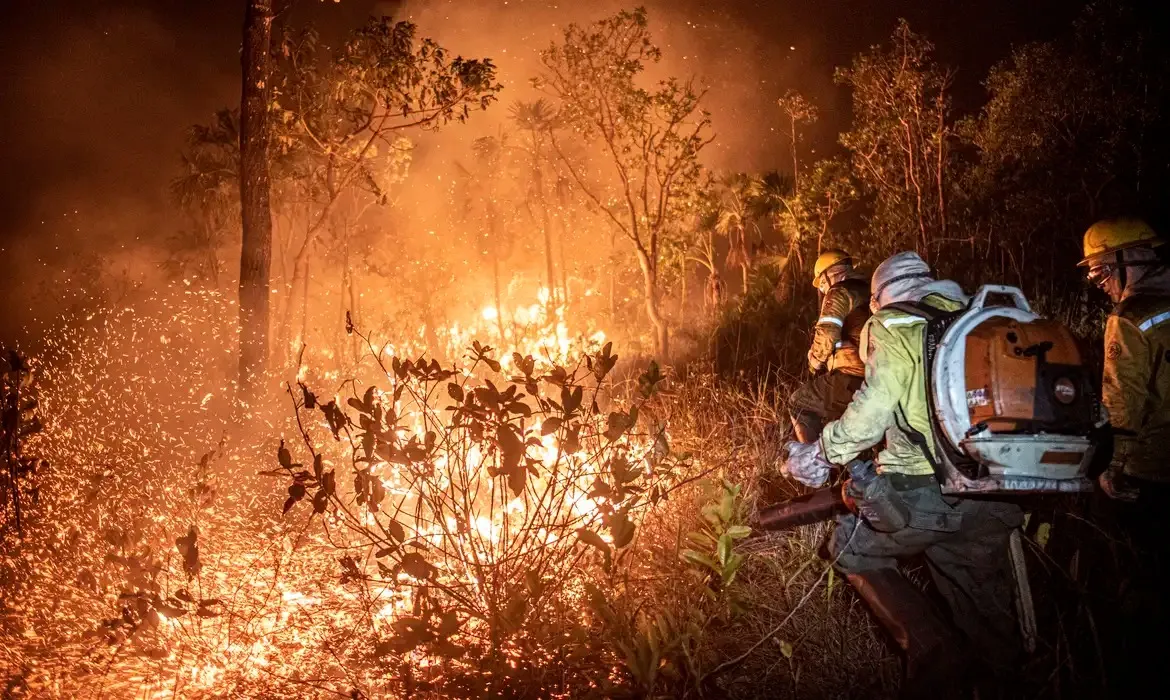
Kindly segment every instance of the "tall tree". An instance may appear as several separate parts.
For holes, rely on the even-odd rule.
[[[835,80],[852,88],[853,126],[839,140],[851,153],[852,164],[863,193],[870,198],[872,207],[868,220],[871,244],[879,255],[893,248],[914,248],[928,258],[938,251],[948,232],[948,201],[957,175],[954,171],[956,134],[950,110],[951,73],[934,63],[932,43],[914,32],[903,19],[893,33],[889,47],[876,47],[855,58],[849,69],[838,69]]]
[[[792,179],[795,187],[800,188],[800,177],[798,145],[800,141],[800,126],[815,123],[818,114],[816,107],[810,103],[799,93],[793,90],[789,90],[778,100],[778,104],[784,117],[786,136],[790,142],[790,152],[792,163]]]
[[[582,194],[606,215],[616,231],[630,243],[642,276],[646,315],[652,328],[655,354],[664,360],[668,353],[668,325],[661,308],[659,273],[662,238],[671,231],[670,222],[680,220],[700,177],[699,152],[710,142],[708,113],[700,107],[703,93],[691,80],[665,79],[651,91],[638,84],[647,63],[658,63],[662,54],[652,43],[644,8],[622,12],[586,27],[571,25],[564,31],[563,40],[541,53],[543,69],[535,84],[557,100],[559,116],[586,140],[600,147],[594,174],[567,156],[557,131],[551,132],[551,143]]]
[[[272,245],[272,226],[268,164],[268,150],[270,142],[269,111],[270,78],[270,50],[273,15],[272,0],[248,0],[243,34],[240,136],[240,185],[242,236],[239,286],[240,330],[239,380],[243,398],[249,398],[257,393],[260,379],[265,370],[268,352],[269,309],[269,279]]]
[[[288,299],[308,288],[310,255],[330,229],[345,230],[338,215],[356,224],[371,205],[388,203],[390,189],[406,177],[413,145],[407,135],[420,130],[435,130],[450,122],[465,122],[472,110],[487,109],[502,86],[495,82],[495,68],[490,59],[474,60],[448,56],[448,51],[430,39],[416,37],[416,25],[383,17],[370,19],[337,48],[324,45],[312,28],[282,37],[279,64],[274,80],[277,88],[274,109],[281,119],[280,149],[297,155],[302,164],[302,188],[308,201],[308,222],[294,252]]]
[[[1088,6],[1067,37],[1017,47],[1010,57],[992,69],[986,83],[990,98],[980,114],[966,124],[979,157],[963,182],[972,215],[966,227],[977,234],[970,254],[1008,281],[1021,285],[1033,297],[1046,299],[1046,310],[1072,320],[1085,317],[1080,294],[1082,281],[1070,272],[1080,256],[1079,237],[1096,218],[1141,212],[1143,216],[1165,212],[1165,193],[1170,180],[1170,152],[1165,137],[1170,116],[1170,65],[1163,41],[1141,13],[1114,3]]]

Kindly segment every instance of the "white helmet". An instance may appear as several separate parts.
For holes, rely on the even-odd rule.
[[[871,282],[871,308],[880,308],[901,296],[898,292],[901,288],[921,286],[925,282],[933,280],[929,266],[915,251],[904,251],[889,257],[875,268]]]

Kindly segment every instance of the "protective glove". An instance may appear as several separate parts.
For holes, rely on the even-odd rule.
[[[1137,500],[1140,490],[1124,473],[1122,464],[1113,463],[1098,476],[1098,484],[1103,492],[1112,499],[1124,502],[1133,502]]]
[[[827,481],[831,465],[825,458],[821,450],[819,441],[810,443],[794,442],[787,443],[788,456],[781,469],[781,473],[807,486],[814,488],[820,487]]]

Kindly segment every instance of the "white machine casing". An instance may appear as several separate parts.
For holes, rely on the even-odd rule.
[[[970,405],[972,390],[968,385],[968,334],[992,319],[1007,319],[1024,325],[1039,320],[1020,289],[1001,285],[987,285],[980,288],[968,307],[944,331],[934,354],[930,387],[938,440],[947,440],[951,449],[937,449],[941,463],[937,467],[944,494],[968,494],[990,492],[1028,493],[1041,492],[1074,492],[1087,490],[1092,487],[1086,476],[1094,451],[1094,444],[1087,435],[1037,431],[995,432],[984,423],[973,422]],[[957,467],[951,451],[969,458],[983,467],[979,476],[973,478]],[[988,299],[992,295],[1011,299],[1011,305],[988,305]]]

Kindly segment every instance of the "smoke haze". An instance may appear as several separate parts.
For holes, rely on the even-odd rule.
[[[208,121],[215,110],[239,102],[238,52],[244,1],[120,0],[102,3],[47,0],[14,3],[0,32],[0,119],[5,165],[0,186],[0,250],[6,269],[0,284],[0,341],[30,321],[36,303],[32,290],[88,283],[80,272],[98,270],[126,281],[154,280],[181,225],[168,196],[187,126]],[[1044,26],[1058,26],[1076,11],[1075,3],[987,3],[976,9],[964,3],[941,9],[909,0],[814,2],[661,0],[647,4],[653,33],[663,53],[660,75],[695,76],[709,88],[706,102],[717,138],[704,155],[710,167],[740,170],[783,169],[788,157],[787,144],[777,131],[776,99],[788,89],[798,89],[819,107],[822,118],[807,147],[825,152],[848,117],[848,98],[831,83],[832,68],[887,35],[900,15],[939,44],[940,59],[960,66],[960,86],[973,95],[987,66],[1016,42],[1039,38],[1032,15],[1045,14]],[[419,137],[411,187],[443,178],[476,137],[495,133],[505,123],[510,102],[537,97],[527,83],[539,68],[538,55],[571,22],[586,23],[631,5],[615,0],[581,3],[515,0],[409,0],[405,3],[346,0],[340,3],[299,1],[282,20],[293,27],[309,19],[321,24],[324,36],[338,38],[368,15],[385,13],[417,22],[420,35],[433,37],[456,54],[494,59],[505,89],[487,113],[475,113],[467,126],[453,125],[438,135]]]

